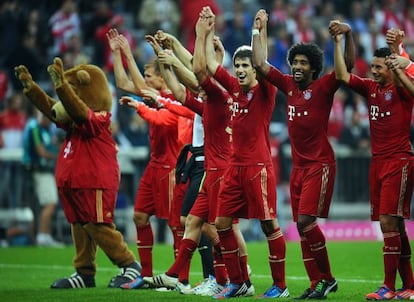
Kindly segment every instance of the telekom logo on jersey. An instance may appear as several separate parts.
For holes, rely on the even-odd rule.
[[[378,120],[378,118],[381,118],[392,115],[390,111],[383,112],[380,112],[380,107],[375,105],[371,105],[370,108],[370,112],[371,120]]]
[[[293,117],[297,117],[308,116],[308,111],[306,110],[302,112],[296,111],[296,107],[292,105],[289,105],[288,108],[288,113],[287,113],[289,117],[289,121],[293,121]]]

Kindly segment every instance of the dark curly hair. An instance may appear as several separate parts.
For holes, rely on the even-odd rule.
[[[379,48],[374,51],[373,56],[376,57],[380,58],[384,58],[391,55],[391,51],[390,48],[386,47],[381,47],[383,48]]]
[[[313,75],[313,80],[318,79],[319,75],[323,68],[323,61],[324,57],[323,52],[320,47],[313,43],[299,43],[292,46],[289,51],[287,59],[290,66],[292,65],[293,60],[296,55],[303,55],[307,57],[310,63],[311,68],[315,70],[315,72]]]

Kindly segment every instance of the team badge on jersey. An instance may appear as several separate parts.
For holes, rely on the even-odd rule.
[[[248,102],[249,100],[250,102],[253,96],[253,92],[251,91],[249,91],[247,95]]]
[[[385,92],[385,99],[386,101],[390,101],[392,98],[392,91],[389,90]]]
[[[307,90],[303,92],[304,96],[304,99],[307,100],[311,99],[312,95],[312,91],[311,90]]]

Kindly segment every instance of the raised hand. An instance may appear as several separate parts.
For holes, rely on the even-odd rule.
[[[410,61],[410,60],[404,57],[400,56],[396,54],[392,54],[385,59],[385,63],[389,69],[394,70],[400,69],[404,69],[409,65]]]
[[[268,21],[268,16],[267,12],[263,9],[260,9],[256,14],[254,24],[254,28],[259,30],[263,29],[266,25]]]
[[[404,31],[403,31],[399,29],[391,28],[392,29],[388,29],[386,35],[386,41],[392,51],[397,53],[399,52],[398,48],[399,46],[403,41],[403,39],[405,35]]]
[[[173,37],[169,34],[166,33],[161,30],[158,30],[154,36],[159,45],[164,49],[172,49],[173,44],[172,39]]]
[[[32,76],[26,67],[27,66],[21,65],[14,67],[14,69],[16,78],[20,81],[22,85],[25,90],[28,90],[33,86],[34,82],[32,78]]]
[[[117,38],[117,42],[119,45],[123,53],[126,57],[132,57],[132,51],[129,43],[127,39],[124,35],[120,34],[119,34]]]
[[[171,50],[161,50],[158,54],[158,60],[160,64],[169,65],[167,66],[172,66],[175,64],[175,60],[177,60],[177,58],[176,58]]]
[[[162,48],[159,44],[154,36],[150,35],[145,35],[145,38],[148,43],[152,46],[155,53],[158,57],[159,52],[163,49]]]
[[[55,87],[59,87],[63,84],[64,78],[64,69],[62,60],[58,57],[55,57],[53,63],[54,64],[49,65],[47,69],[48,72],[53,82]]]
[[[119,33],[118,33],[117,29],[110,29],[106,35],[111,51],[113,52],[120,49],[120,46],[118,40]]]

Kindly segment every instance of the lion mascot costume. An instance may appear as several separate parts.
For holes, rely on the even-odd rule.
[[[141,268],[134,255],[129,249],[122,235],[116,228],[113,221],[117,195],[120,179],[120,173],[117,157],[117,148],[111,134],[110,123],[112,98],[105,74],[99,67],[88,64],[79,65],[65,71],[61,58],[55,58],[53,63],[47,70],[53,82],[59,101],[49,96],[35,83],[26,67],[22,65],[15,67],[15,74],[22,84],[24,93],[32,103],[59,127],[66,131],[66,136],[57,160],[55,174],[59,195],[66,218],[70,224],[75,252],[73,264],[76,271],[72,276],[55,281],[50,287],[56,289],[95,287],[96,261],[97,245],[101,248],[110,260],[122,270],[110,280],[108,287],[117,288],[124,283],[131,282],[139,276]]]

